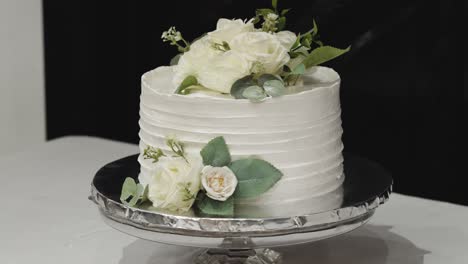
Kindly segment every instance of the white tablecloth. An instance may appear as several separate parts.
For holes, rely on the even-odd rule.
[[[88,200],[91,180],[97,170],[103,165],[114,160],[137,152],[137,146],[95,138],[83,137],[66,137],[36,146],[31,146],[28,151],[1,158],[0,163],[0,187],[2,202],[0,213],[0,264],[104,264],[108,263],[129,264],[189,264],[191,257],[198,249],[158,244],[134,238],[107,227],[101,220],[95,205]],[[358,263],[371,264],[453,264],[468,264],[468,207],[395,194],[393,194],[389,202],[379,209],[369,224],[351,233],[338,237],[310,244],[277,249],[285,255],[285,264],[304,264],[309,263],[332,264]]]

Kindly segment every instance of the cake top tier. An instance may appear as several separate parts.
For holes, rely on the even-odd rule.
[[[339,96],[340,80],[338,74],[330,68],[322,67],[312,68],[304,77],[303,85],[286,88],[295,91],[280,97],[268,97],[261,103],[252,103],[246,99],[235,99],[229,95],[222,95],[215,92],[200,91],[186,95],[182,95],[173,93],[175,87],[172,83],[173,67],[163,66],[142,75],[142,82],[141,108],[146,111],[161,113],[169,113],[179,116],[194,118],[203,117],[218,120],[224,118],[231,123],[241,119],[247,127],[264,120],[274,124],[285,125],[291,122],[310,123],[339,113],[340,109]]]
[[[158,95],[183,98],[205,98],[215,100],[231,100],[235,99],[232,95],[219,93],[214,91],[202,89],[193,91],[192,93],[185,95],[174,93],[177,88],[173,83],[175,67],[173,66],[162,66],[146,73],[142,77],[142,86],[147,89]],[[330,89],[340,84],[340,78],[337,72],[330,68],[320,66],[316,66],[308,69],[302,76],[300,81],[295,85],[287,86],[285,90],[285,97],[296,97],[306,95],[315,92],[320,94],[320,90],[326,89]],[[240,99],[237,103],[247,103],[247,99]],[[274,99],[270,97],[264,99],[267,101]]]

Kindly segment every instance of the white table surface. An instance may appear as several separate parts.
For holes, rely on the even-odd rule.
[[[158,244],[134,238],[107,227],[101,220],[95,205],[88,200],[91,179],[100,167],[114,160],[137,152],[137,146],[113,141],[87,137],[65,137],[41,145],[31,146],[27,151],[2,158],[0,162],[0,186],[2,202],[0,213],[0,264],[104,264],[108,263],[127,264],[189,264],[191,257],[198,249]],[[468,264],[468,207],[395,194],[393,194],[389,202],[380,208],[370,222],[364,227],[345,235],[316,243],[277,249],[285,255],[285,264],[304,264],[308,263],[335,264],[353,263],[386,264],[402,263],[407,264]]]

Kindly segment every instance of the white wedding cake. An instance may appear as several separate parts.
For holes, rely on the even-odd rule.
[[[171,66],[162,66],[144,74],[142,78],[140,105],[140,154],[138,160],[141,166],[138,183],[131,177],[125,179],[120,200],[125,204],[132,206],[148,203],[157,210],[221,217],[246,216],[286,216],[312,213],[338,208],[342,201],[343,170],[341,113],[339,95],[340,77],[333,69],[318,65],[350,51],[325,45],[319,38],[317,25],[314,21],[312,30],[300,35],[284,29],[288,10],[278,10],[276,1],[272,1],[272,8],[258,9],[255,18],[250,20],[232,19],[219,19],[215,30],[207,33],[190,43],[173,26],[162,34],[162,39],[178,49],[179,53],[171,62]]]
[[[268,98],[264,102],[256,104],[248,101],[198,93],[187,95],[174,94],[173,73],[172,67],[160,67],[143,75],[140,109],[140,149],[142,154],[139,159],[141,166],[140,182],[146,184],[150,182],[155,165],[152,161],[143,157],[144,150],[149,146],[157,147],[169,151],[165,143],[167,135],[176,135],[179,140],[185,143],[186,153],[197,154],[215,136],[224,136],[234,159],[252,156],[257,156],[275,165],[285,175],[269,190],[256,198],[235,200],[243,210],[262,210],[262,214],[282,215],[291,212],[304,213],[335,208],[341,204],[340,188],[344,180],[343,167],[339,90],[340,82],[338,74],[330,68],[322,67],[311,68],[304,76],[302,86],[290,87],[291,93],[278,98]]]

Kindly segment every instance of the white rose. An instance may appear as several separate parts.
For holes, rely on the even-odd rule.
[[[199,71],[205,66],[210,64],[210,60],[219,53],[221,52],[214,49],[211,42],[207,36],[206,36],[192,43],[189,51],[184,53],[180,58],[178,64],[174,68],[174,72],[173,83],[177,88],[187,76],[194,76],[198,79]]]
[[[204,65],[200,65],[197,76],[198,82],[205,87],[224,93],[229,93],[234,82],[243,77],[250,74],[251,64],[243,55],[235,51],[229,50],[221,53],[211,59],[210,63]]]
[[[249,32],[240,34],[231,41],[230,46],[232,50],[237,51],[247,58],[252,64],[261,69],[260,73],[269,73],[274,74],[278,72],[284,64],[285,65],[290,59],[288,51],[275,35],[264,32]]]
[[[191,208],[200,189],[200,173],[202,166],[201,157],[188,157],[189,163],[180,157],[161,157],[158,162],[157,165],[148,185],[148,199],[152,202],[154,207],[167,210],[185,212]]]
[[[202,86],[223,93],[230,93],[231,85],[237,80],[245,76],[250,74],[251,64],[246,58],[237,52],[230,50],[224,52],[213,48],[210,38],[206,36],[192,44],[190,50],[182,55],[177,66],[174,67],[174,72],[173,82],[176,88],[188,76],[194,76]]]
[[[245,22],[241,19],[233,20],[222,18],[218,20],[216,30],[208,33],[208,35],[214,43],[221,43],[224,41],[229,43],[233,38],[242,33],[249,32],[253,32],[255,29],[252,20]]]
[[[281,31],[277,33],[276,32],[276,36],[282,45],[289,51],[295,42],[297,38],[296,34],[290,31]]]
[[[219,167],[205,166],[202,171],[201,181],[203,187],[206,191],[208,197],[215,200],[222,201],[226,201],[234,192],[236,188],[238,182],[236,177],[232,171],[227,167]]]

